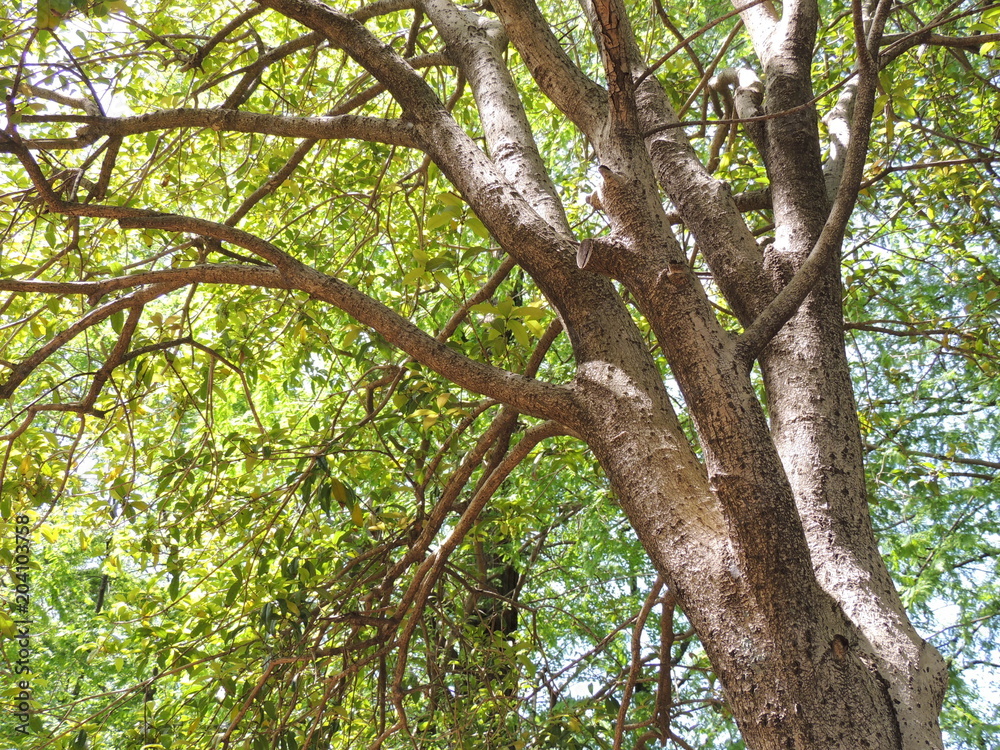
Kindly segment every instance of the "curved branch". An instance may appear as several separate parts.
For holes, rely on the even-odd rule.
[[[288,287],[298,289],[334,305],[361,322],[375,329],[390,342],[420,362],[448,378],[460,386],[510,404],[525,414],[577,424],[577,408],[571,390],[567,387],[538,381],[471,359],[432,337],[388,307],[341,281],[308,267],[268,241],[234,227],[191,217],[132,208],[72,203],[61,199],[55,194],[38,165],[24,146],[4,134],[50,210],[57,213],[117,219],[123,228],[154,228],[167,231],[192,233],[237,245],[261,257],[275,267]],[[10,393],[33,368],[32,364],[12,386],[8,383]],[[106,317],[119,308],[107,311]]]
[[[129,215],[118,219],[122,228],[153,228],[167,231],[192,233],[234,244],[262,257],[276,268],[268,286],[300,290],[339,308],[360,322],[376,330],[390,342],[421,363],[445,376],[460,386],[511,405],[526,414],[575,424],[577,409],[570,388],[531,379],[466,357],[444,343],[435,339],[393,310],[342,281],[307,266],[269,242],[247,232],[219,223],[177,215],[166,215],[132,209]],[[102,206],[71,207],[75,215],[107,215]],[[268,269],[257,268],[240,270],[241,279],[263,279]],[[213,266],[210,270],[224,268],[227,275],[233,268]],[[240,283],[227,278],[215,283]]]

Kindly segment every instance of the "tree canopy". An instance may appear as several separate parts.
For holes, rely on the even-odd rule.
[[[939,722],[948,748],[987,748],[999,744],[998,678],[1000,274],[997,173],[999,4],[966,2],[648,2],[496,0],[463,6],[447,0],[201,2],[197,0],[8,0],[0,21],[0,90],[6,105],[0,148],[0,559],[8,574],[0,616],[5,701],[17,702],[17,620],[31,619],[31,711],[27,739],[7,724],[4,739],[48,748],[466,748],[772,747],[738,690],[740,657],[712,638],[722,621],[698,591],[763,591],[761,581],[788,571],[788,588],[757,598],[767,628],[796,597],[798,545],[817,571],[801,590],[829,592],[833,622],[864,620],[849,604],[864,587],[840,582],[819,537],[856,534],[883,559],[915,630],[944,656],[948,680]],[[863,623],[808,649],[856,682],[870,672],[893,700],[904,693]],[[863,454],[823,463],[797,425],[841,420]],[[14,597],[18,519],[30,519],[30,611],[18,611]],[[810,330],[834,336],[829,361],[794,351]],[[728,451],[742,433],[767,448],[741,472]],[[893,719],[900,745],[926,731],[916,708]],[[841,475],[852,505],[828,527],[809,513],[837,503]],[[807,391],[807,379],[835,378],[846,354],[843,389]],[[913,657],[930,674],[937,668],[932,648]],[[768,466],[782,475],[774,497],[765,491]],[[811,495],[807,466],[823,481]],[[782,705],[772,725],[793,722]]]

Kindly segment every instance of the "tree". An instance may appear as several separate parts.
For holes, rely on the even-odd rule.
[[[115,622],[132,622],[120,654],[118,702],[78,715],[75,700],[37,728],[60,741],[132,734],[132,741],[227,746],[554,746],[685,741],[670,668],[688,652],[705,655],[678,686],[708,705],[733,718],[747,748],[943,748],[939,717],[949,675],[940,653],[912,627],[873,532],[863,456],[876,429],[860,422],[845,342],[845,306],[907,304],[851,291],[868,283],[885,292],[895,241],[851,221],[860,197],[863,218],[891,212],[888,231],[971,240],[948,260],[979,277],[965,325],[923,325],[948,316],[951,302],[929,292],[909,299],[933,313],[895,317],[910,329],[849,316],[868,354],[898,333],[959,350],[984,377],[996,371],[988,341],[998,282],[983,242],[992,187],[960,168],[991,170],[990,122],[975,126],[953,91],[975,91],[983,111],[995,112],[988,67],[998,13],[990,6],[741,1],[679,9],[600,0],[574,5],[495,0],[470,7],[447,0],[380,0],[350,9],[304,0],[269,0],[230,9],[183,0],[133,4],[49,1],[16,6],[4,23],[5,179],[3,384],[7,448],[0,478],[5,498],[64,531],[81,521],[114,529],[95,549],[101,591],[118,590],[105,633],[114,642]],[[633,578],[632,590],[608,594],[615,612],[643,587],[651,590],[634,623],[616,614],[634,635],[622,669],[577,712],[573,690],[539,680],[533,704],[522,699],[545,641],[551,655],[573,641],[526,594],[600,573],[598,566],[554,573],[537,563],[576,533],[582,554]],[[645,554],[596,526],[615,511],[626,518]],[[915,198],[901,178],[920,167],[939,181]],[[651,633],[657,638],[655,691],[642,675]],[[925,459],[961,460],[960,450],[929,445]],[[136,723],[107,719],[131,700]],[[892,267],[917,285],[921,265]],[[606,481],[584,476],[591,455]],[[946,191],[968,200],[941,207]]]

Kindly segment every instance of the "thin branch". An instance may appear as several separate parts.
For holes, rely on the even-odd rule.
[[[631,641],[630,652],[630,667],[628,676],[623,688],[623,692],[619,707],[614,738],[613,750],[620,750],[624,735],[627,714],[633,692],[638,679],[641,667],[641,655],[642,637],[645,626],[652,609],[660,598],[660,593],[665,584],[661,575],[657,577],[639,613],[635,619]]]
[[[758,116],[728,119],[714,119],[675,121],[657,125],[643,131],[643,137],[648,137],[667,130],[698,126],[743,124],[768,121],[797,113],[810,108],[831,93],[843,87],[857,74],[851,73],[843,79],[801,104],[780,111]]]
[[[274,268],[262,267],[250,267],[232,264],[204,264],[184,268],[159,270],[111,278],[99,281],[59,281],[0,279],[0,291],[10,291],[36,294],[85,295],[94,305],[102,297],[115,291],[153,284],[173,284],[184,286],[197,283],[232,284],[244,286],[258,286],[272,288],[290,288],[289,284]]]
[[[93,406],[101,392],[104,385],[110,377],[116,367],[123,363],[141,316],[143,308],[140,304],[129,308],[128,317],[124,323],[117,342],[105,362],[95,375],[87,395],[81,402],[81,406],[89,408]]]
[[[180,69],[182,72],[200,67],[205,59],[215,47],[227,38],[232,32],[263,11],[260,7],[247,9],[234,18],[214,35],[193,54]]]
[[[881,169],[877,174],[861,183],[861,189],[869,187],[895,172],[909,171],[957,166],[972,164],[992,164],[1000,162],[1000,157],[972,157],[968,158],[922,162],[902,165],[894,165]]]
[[[443,111],[443,106],[426,81],[418,75],[412,66],[390,47],[372,35],[356,18],[338,11],[316,0],[256,0],[261,4],[301,23],[324,37],[353,58],[387,88],[410,116],[421,116],[430,118]]]
[[[451,338],[461,322],[465,319],[472,307],[490,298],[503,281],[507,278],[516,265],[514,259],[508,256],[500,266],[479,290],[465,301],[454,313],[436,336],[438,340],[444,342]]]
[[[982,467],[996,469],[1000,470],[1000,462],[986,460],[982,459],[970,458],[918,451],[903,449],[904,453],[911,456],[916,456],[965,465]]]
[[[29,96],[44,99],[67,106],[82,110],[89,116],[99,117],[102,114],[100,108],[94,101],[81,97],[73,97],[53,91],[29,84],[25,82],[21,84],[21,90]]]
[[[414,581],[410,588],[419,588],[412,599],[414,612],[410,615],[397,640],[398,658],[392,687],[394,696],[400,695],[405,672],[408,643],[419,621],[425,603],[449,556],[471,530],[483,509],[500,486],[517,466],[526,459],[531,450],[544,439],[565,433],[561,425],[550,421],[528,429],[517,444],[504,458],[484,482],[479,487],[452,531],[435,553],[427,558],[414,575]],[[403,613],[397,608],[394,617],[400,617]],[[400,711],[400,720],[405,723],[405,714]]]
[[[935,34],[923,30],[915,33],[887,35],[882,39],[881,44],[887,46],[899,42],[901,47],[906,48],[919,45],[941,46],[964,49],[978,52],[981,45],[992,42],[1000,42],[1000,33],[987,34],[965,37],[948,36]],[[894,48],[892,52],[898,52]]]
[[[749,0],[749,2],[704,24],[686,37],[682,37],[678,43],[649,66],[636,80],[635,86],[637,87],[648,77],[654,73],[675,54],[682,49],[689,49],[691,42],[697,39],[719,24],[737,15],[742,16],[743,12],[757,5],[770,4],[771,0]],[[711,77],[711,72],[705,72],[702,77]],[[729,43],[724,43],[723,48],[724,50]],[[676,30],[670,30],[677,35]]]

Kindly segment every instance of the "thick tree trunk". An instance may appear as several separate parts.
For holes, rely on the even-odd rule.
[[[692,457],[679,450],[668,419],[655,419],[670,408],[651,394],[640,397],[639,385],[624,374],[595,369],[592,420],[589,439],[653,563],[671,587],[701,639],[724,688],[730,706],[749,748],[882,748],[941,747],[935,720],[918,727],[908,718],[918,712],[935,717],[940,696],[924,695],[931,708],[901,704],[893,681],[899,674],[884,675],[883,656],[875,652],[868,636],[883,623],[862,618],[856,606],[851,622],[837,601],[813,581],[792,593],[778,576],[768,585],[770,550],[743,549],[719,514],[708,479]],[[906,678],[914,687],[940,675],[925,669],[932,664],[915,664]],[[780,472],[761,481],[780,486],[786,481]],[[788,530],[801,528],[795,514],[786,520]],[[745,485],[741,489],[763,496],[761,489]]]

